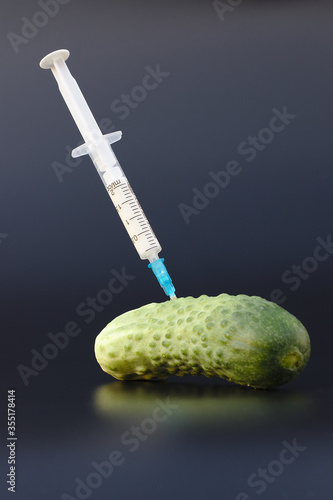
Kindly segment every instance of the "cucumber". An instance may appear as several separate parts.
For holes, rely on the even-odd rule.
[[[107,325],[97,337],[95,343],[95,354],[98,362],[103,370],[119,380],[129,380],[165,378],[171,375],[204,375],[208,377],[219,377],[238,384],[265,389],[285,384],[295,378],[306,367],[310,354],[310,339],[304,326],[291,314],[276,304],[255,296],[221,294],[216,297],[202,296],[198,298],[187,297],[161,303],[152,303],[120,315]]]

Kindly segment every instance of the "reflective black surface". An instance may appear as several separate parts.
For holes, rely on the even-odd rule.
[[[74,362],[71,370],[61,368],[57,376],[53,377],[45,371],[43,384],[36,379],[34,386],[17,390],[18,428],[18,484],[19,498],[24,498],[23,488],[40,498],[69,498],[64,493],[77,498],[141,498],[170,497],[207,499],[219,495],[223,498],[253,498],[260,494],[267,498],[329,498],[331,487],[332,391],[328,389],[310,389],[295,381],[287,387],[268,391],[255,390],[232,385],[220,380],[187,377],[183,380],[174,378],[163,382],[130,382],[110,381],[107,375],[96,373],[90,379],[80,372],[80,363]]]

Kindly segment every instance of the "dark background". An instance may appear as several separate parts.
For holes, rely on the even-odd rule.
[[[220,19],[211,1],[106,1],[70,0],[14,50],[7,34],[22,35],[23,17],[31,21],[42,8],[38,1],[1,1],[0,31],[1,81],[0,271],[2,402],[1,490],[6,494],[7,453],[6,446],[6,390],[16,389],[17,435],[17,499],[60,499],[65,492],[74,497],[77,476],[84,480],[93,470],[91,463],[105,461],[112,450],[119,450],[125,460],[87,499],[236,499],[249,498],[321,500],[332,499],[332,283],[333,255],[318,263],[309,260],[321,238],[326,241],[332,234],[332,172],[333,4],[329,1],[244,1]],[[302,320],[311,337],[312,355],[308,366],[296,381],[274,391],[256,391],[215,380],[189,378],[152,383],[119,383],[101,371],[93,356],[94,337],[117,315],[147,303],[166,299],[152,274],[139,259],[88,156],[59,179],[54,172],[54,161],[66,165],[67,147],[74,148],[82,140],[50,72],[39,69],[40,58],[59,48],[70,49],[69,68],[78,82],[97,120],[123,131],[123,139],[113,147],[159,239],[178,296],[227,293],[257,295],[270,299],[273,290],[281,289],[285,308]],[[193,188],[203,191],[212,172],[224,171],[229,160],[237,160],[243,171],[186,224],[178,206],[182,203],[192,206]],[[25,385],[17,370],[18,364],[31,367],[32,349],[41,352],[51,333],[63,332],[69,321],[77,323],[80,333]],[[296,116],[250,163],[237,151],[240,144],[269,124],[275,108],[282,111],[283,107]],[[158,66],[170,75],[125,117],[111,110],[112,103],[141,83],[147,69]],[[136,277],[88,322],[77,311],[77,306],[106,287],[114,269],[120,273],[124,267],[127,274]],[[151,416],[159,400],[168,398],[179,406],[132,452],[121,441],[121,435]],[[263,493],[246,482],[250,475],[276,461],[286,444],[294,441],[305,449],[270,482],[266,481]],[[304,262],[314,268],[299,280],[296,291],[281,276]]]

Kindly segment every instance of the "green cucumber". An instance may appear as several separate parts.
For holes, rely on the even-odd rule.
[[[165,378],[171,375],[204,375],[208,377],[220,377],[236,383],[257,388],[268,388],[285,384],[297,376],[307,364],[310,354],[310,341],[306,329],[294,316],[276,304],[256,296],[251,297],[244,295],[233,296],[222,294],[216,297],[202,296],[198,298],[188,297],[166,302],[149,304],[120,315],[107,325],[97,337],[95,343],[95,352],[96,358],[102,369],[117,379],[123,380]]]

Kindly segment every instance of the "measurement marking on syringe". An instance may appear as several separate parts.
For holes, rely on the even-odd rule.
[[[145,253],[146,252],[155,248],[157,248],[159,247],[155,245],[154,247],[150,247],[145,249]]]
[[[135,215],[128,220],[131,220],[137,218],[138,222],[140,219],[145,219],[141,216],[142,217],[139,217],[140,213],[136,215]]]
[[[142,231],[142,232],[137,234],[137,236],[139,236],[148,232],[150,230],[144,230],[146,231]]]

